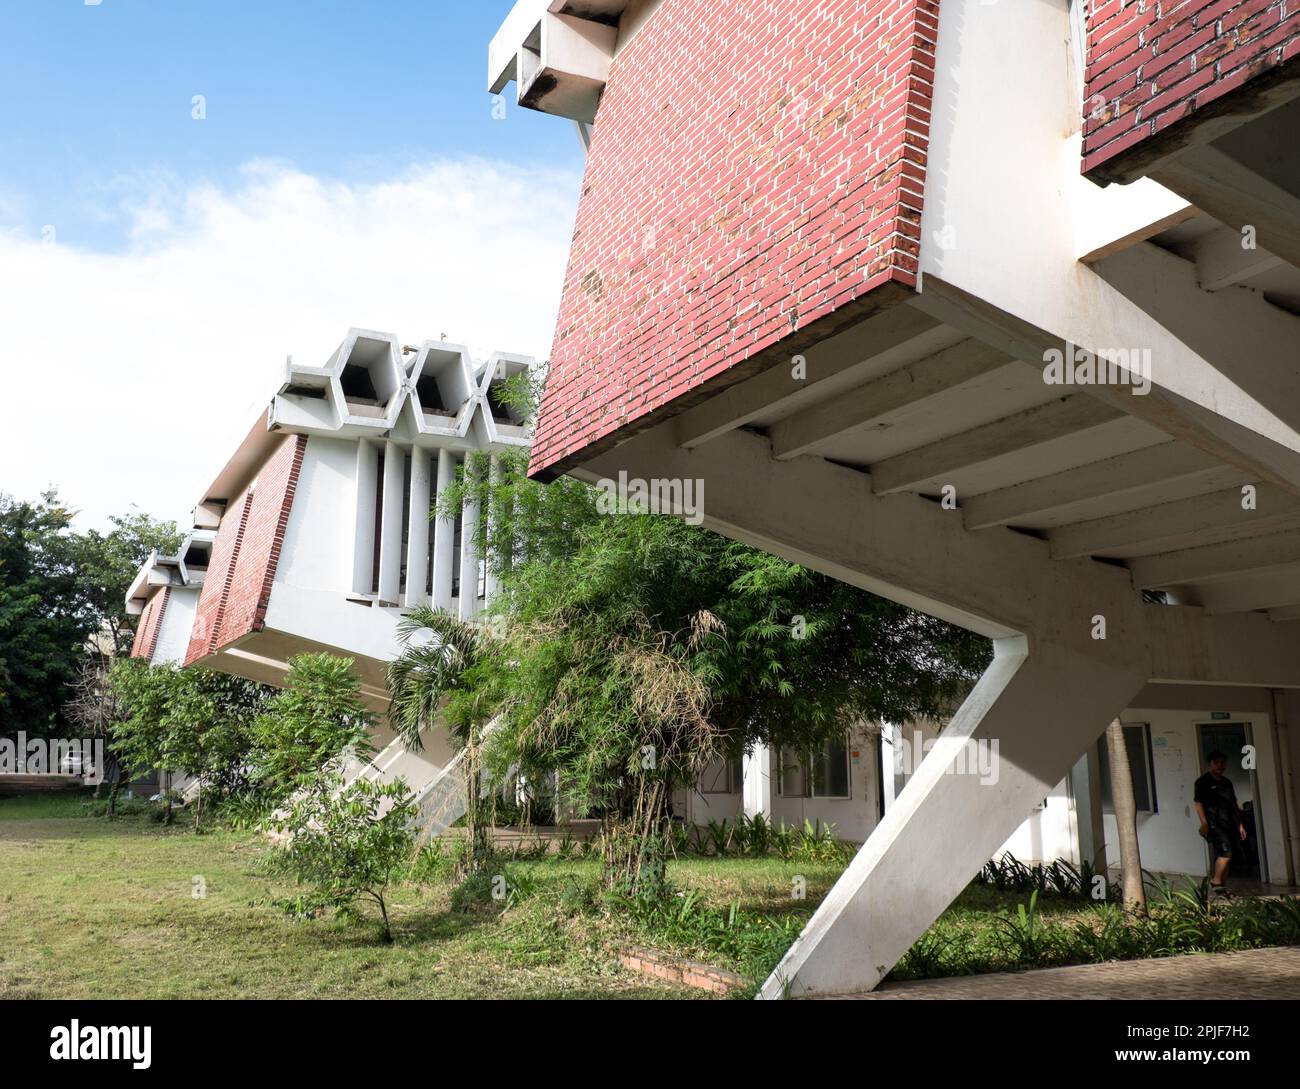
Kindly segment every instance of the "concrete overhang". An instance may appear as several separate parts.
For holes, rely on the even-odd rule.
[[[268,456],[282,438],[268,428],[269,414],[262,411],[235,446],[234,451],[217,471],[195,505],[196,526],[212,528],[208,523],[253,480]]]
[[[1088,177],[1101,184],[1130,184],[1142,179],[1152,179],[1236,231],[1250,232],[1250,244],[1300,267],[1300,79],[1300,60],[1275,69],[1173,126],[1088,172]]]
[[[162,556],[154,549],[134,578],[125,597],[127,615],[137,616],[142,614],[150,598],[160,589],[183,585],[184,579],[180,569],[182,561],[177,557]]]
[[[488,86],[492,94],[500,94],[511,81],[516,82],[518,105],[589,124],[593,122],[619,40],[619,20],[632,5],[631,0],[519,0],[489,45]]]

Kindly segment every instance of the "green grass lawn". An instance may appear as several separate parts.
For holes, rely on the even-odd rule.
[[[90,815],[95,807],[81,796],[62,795],[0,800],[0,998],[334,998],[702,998],[708,995],[623,970],[615,957],[627,945],[648,946],[736,971],[748,980],[738,997],[752,993],[840,874],[843,864],[759,858],[686,858],[670,863],[668,878],[679,894],[646,917],[622,905],[601,909],[598,861],[590,859],[515,860],[498,864],[512,893],[504,905],[489,898],[485,881],[457,887],[448,875],[392,890],[395,943],[381,944],[373,917],[293,920],[272,902],[295,891],[259,864],[269,847],[255,834],[221,830],[195,835],[184,817],[170,829],[153,820],[147,802],[127,802],[125,816],[112,822]],[[893,975],[910,978],[1300,942],[1300,901],[1238,902],[1227,908],[1199,909],[1192,903],[1156,905],[1150,920],[1106,927],[1104,920],[1118,910],[1075,897],[1048,895],[1039,900],[1027,935],[1016,914],[1029,894],[972,884],[914,947]],[[192,895],[198,877],[206,895]]]
[[[445,880],[423,888],[403,887],[394,894],[395,943],[382,945],[369,919],[294,921],[270,902],[292,891],[292,885],[264,876],[257,864],[265,844],[253,834],[219,831],[195,835],[183,821],[169,830],[140,813],[111,822],[89,816],[82,798],[61,796],[0,800],[0,998],[95,998],[302,998],[700,998],[703,992],[669,985],[621,969],[614,960],[618,947],[645,938],[627,918],[566,907],[565,890],[596,885],[599,864],[589,860],[508,863],[509,881],[528,887],[528,895],[503,911],[491,904],[452,905],[453,886]],[[833,882],[838,868],[761,860],[692,859],[672,864],[671,879],[713,905],[739,900],[745,910],[808,913]],[[807,877],[808,900],[792,902],[790,892],[795,874]],[[196,875],[206,884],[206,898],[191,896]],[[689,942],[659,944],[689,954]]]

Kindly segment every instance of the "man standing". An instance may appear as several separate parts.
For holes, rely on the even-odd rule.
[[[1227,875],[1236,839],[1245,842],[1247,834],[1231,781],[1225,775],[1227,756],[1219,751],[1213,751],[1207,757],[1209,771],[1194,783],[1194,803],[1200,822],[1200,834],[1209,844],[1213,853],[1214,865],[1211,888],[1225,894]]]

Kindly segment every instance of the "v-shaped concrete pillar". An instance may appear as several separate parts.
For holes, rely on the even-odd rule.
[[[884,817],[761,990],[760,998],[859,992],[873,989],[1072,765],[1110,720],[1129,703],[1147,680],[1144,662],[1135,670],[1050,644],[1014,637],[997,641],[993,662]]]

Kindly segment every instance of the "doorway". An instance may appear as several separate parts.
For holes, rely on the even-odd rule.
[[[1255,753],[1251,737],[1251,724],[1247,722],[1216,722],[1197,724],[1200,761],[1198,776],[1206,772],[1208,754],[1217,750],[1227,755],[1225,775],[1232,783],[1247,834],[1245,842],[1234,839],[1234,851],[1229,873],[1231,879],[1261,881],[1266,857],[1258,802],[1259,796],[1256,767],[1247,767],[1246,753]],[[1207,845],[1207,865],[1211,862]]]

